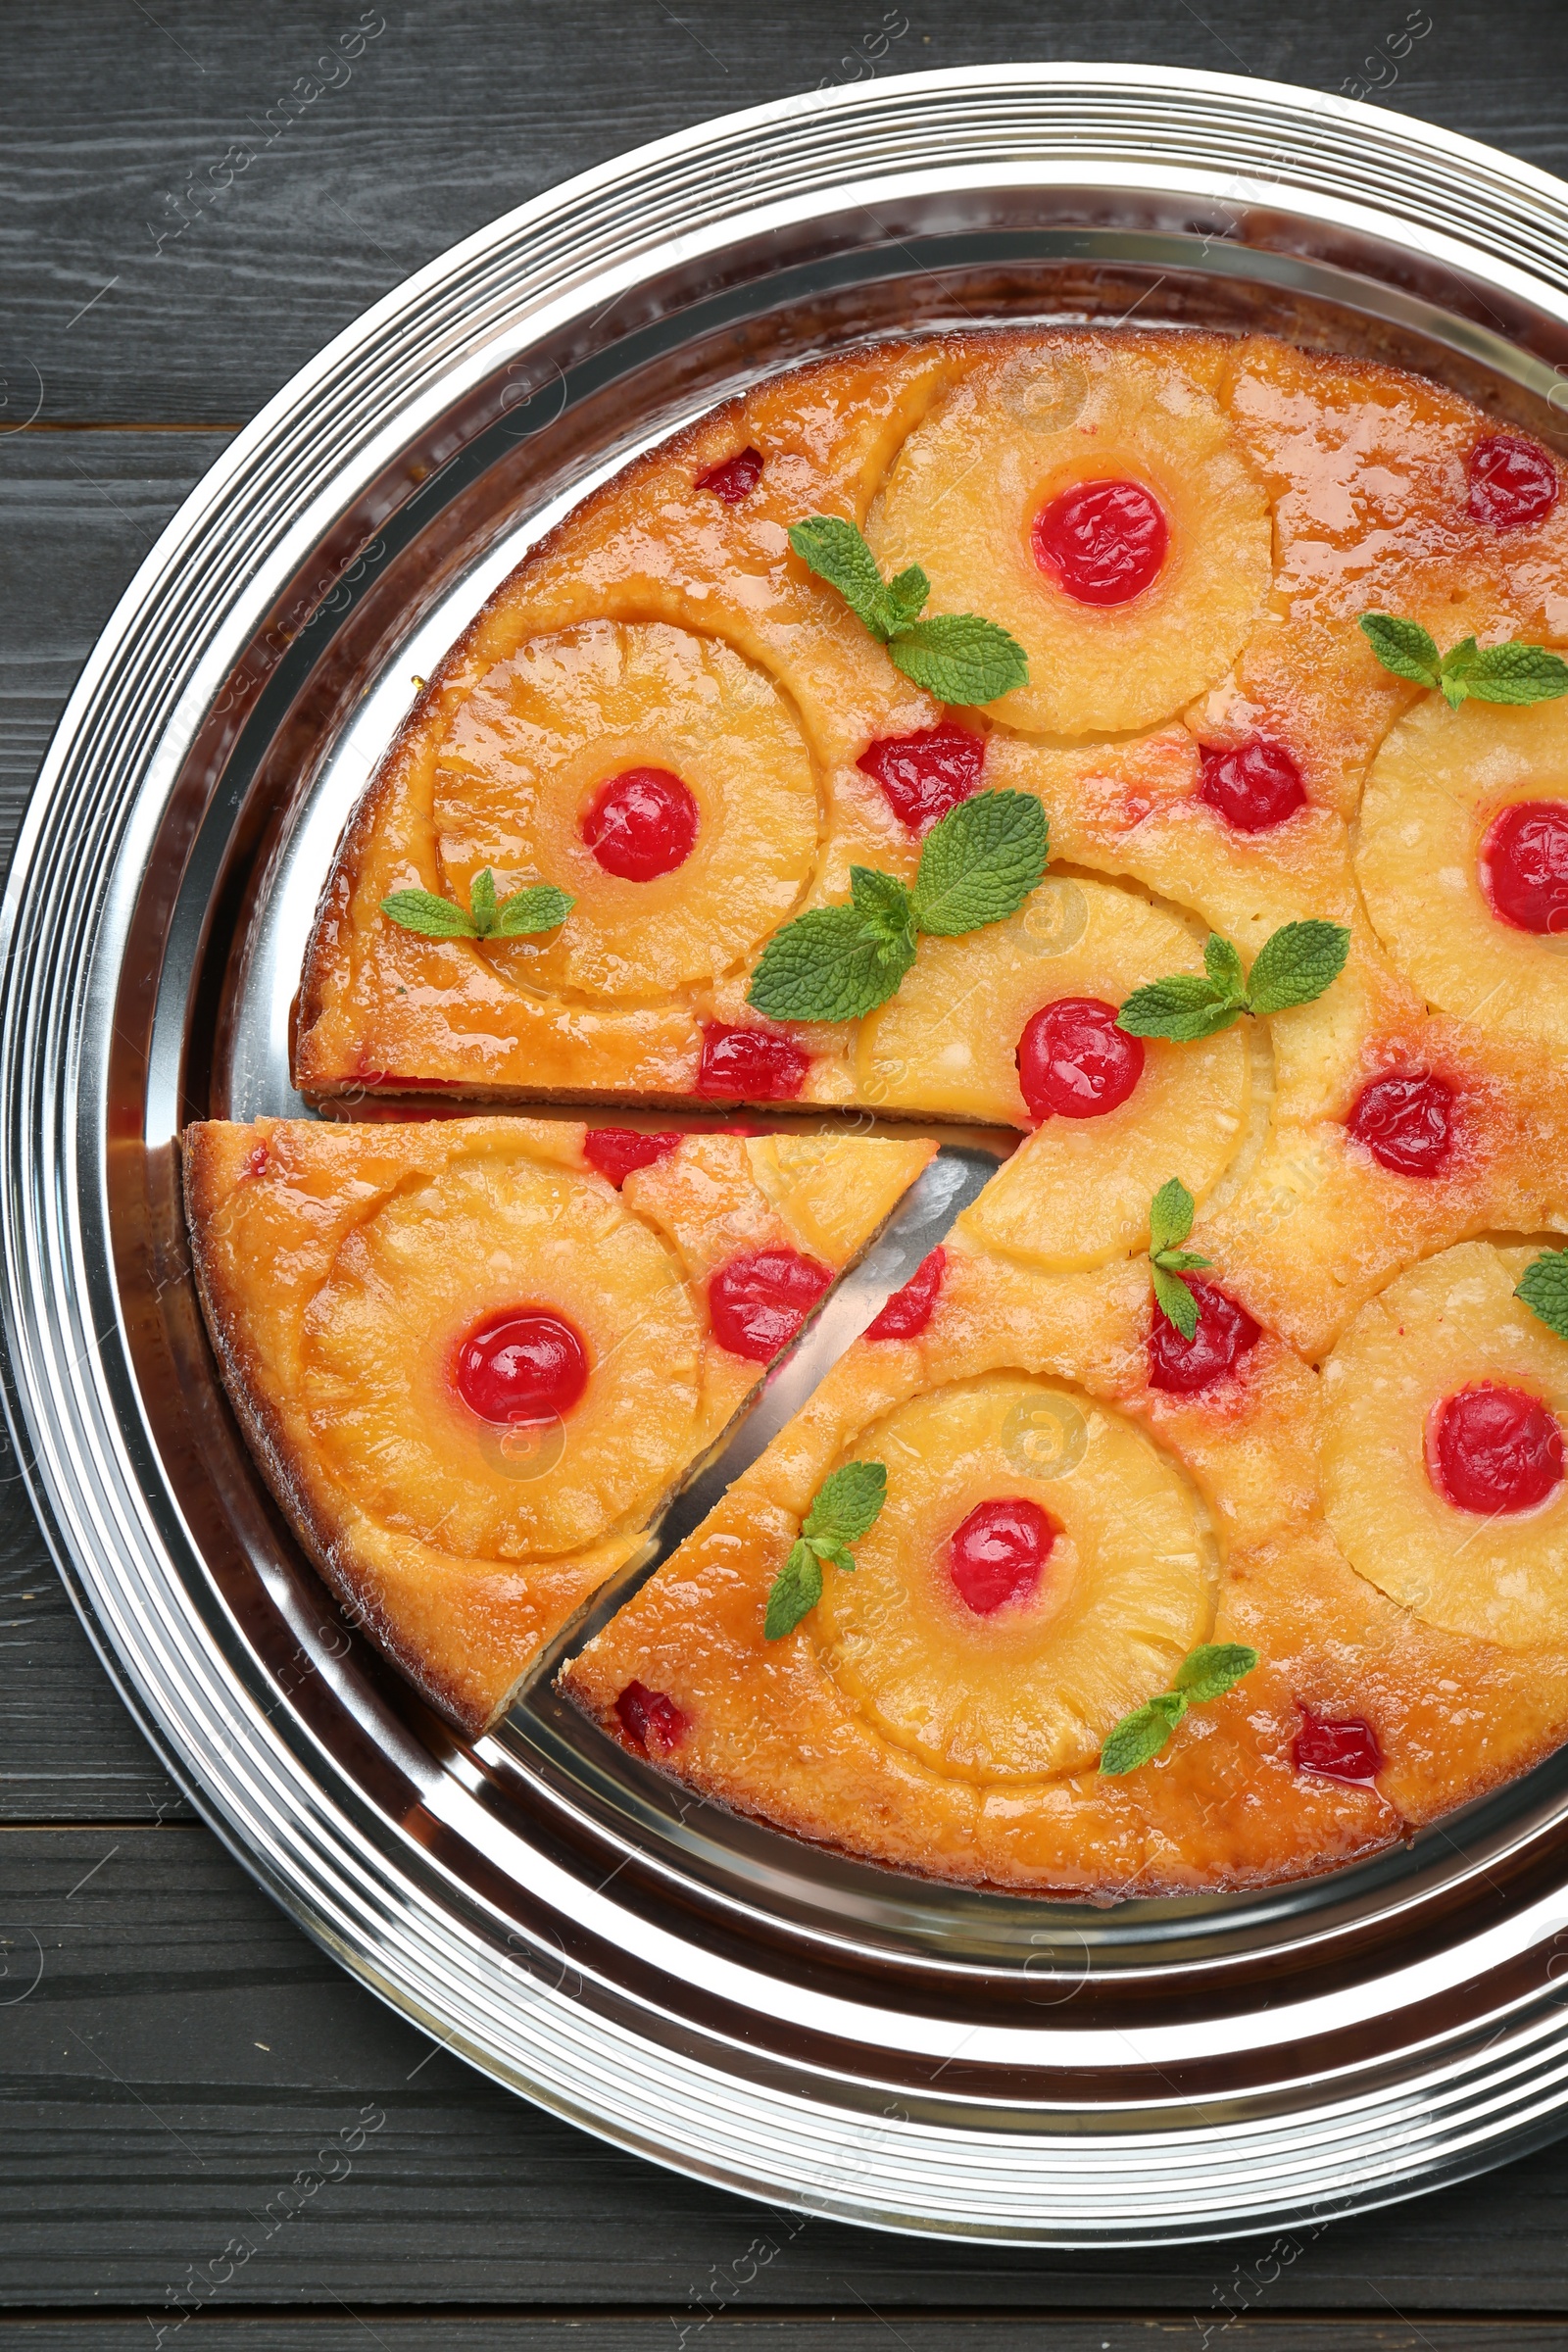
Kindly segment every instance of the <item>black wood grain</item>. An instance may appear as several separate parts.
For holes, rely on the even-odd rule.
[[[1340,0],[1284,9],[1271,0],[1102,0],[1090,17],[1060,0],[997,0],[963,11],[930,0],[280,0],[240,10],[224,1],[9,0],[0,155],[0,266],[7,281],[0,349],[5,419],[242,421],[323,342],[407,273],[500,213],[592,164],[712,116],[832,81],[944,66],[1090,56],[1290,79],[1338,92],[1414,14],[1403,0]],[[1553,170],[1568,164],[1568,13],[1554,0],[1435,0],[1431,30],[1398,62],[1384,58],[1380,102],[1456,126]],[[909,27],[871,60],[887,20]]]
[[[198,1827],[0,1833],[6,1975],[1,1981],[0,2299],[77,2308],[87,2278],[101,2304],[163,2312],[195,2268],[216,2307],[299,2299],[365,2310],[445,2302],[648,2313],[675,2330],[793,2307],[863,2319],[867,2304],[901,2333],[905,2313],[1155,2313],[1197,2329],[1257,2314],[1359,2312],[1382,2323],[1481,2310],[1568,2318],[1568,2263],[1561,2232],[1568,2147],[1444,2194],[1322,2230],[1216,2247],[1068,2256],[891,2238],[758,2207],[626,2157],[497,2089],[384,2008],[303,1938]]]
[[[899,2344],[907,2352],[1167,2352],[1170,2346],[1202,2342],[1190,2315],[977,2319],[960,2312],[890,2322],[852,2307],[848,2313],[812,2316],[771,2314],[745,2321],[714,2321],[701,2334],[675,2315],[627,2314],[611,2318],[447,2312],[437,2317],[381,2310],[265,2314],[211,2307],[201,2322],[202,2332],[177,2335],[167,2321],[101,2313],[17,2317],[0,2322],[1,2352],[157,2352],[159,2327],[165,2345],[240,2352],[681,2352],[682,2342],[703,2352],[888,2352]],[[1412,2322],[1340,2314],[1320,2320],[1241,2321],[1222,2336],[1225,2352],[1558,2352],[1568,2331],[1557,2319],[1494,2320],[1484,2317]]]

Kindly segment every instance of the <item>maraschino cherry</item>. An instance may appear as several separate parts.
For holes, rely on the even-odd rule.
[[[584,1137],[583,1150],[585,1158],[619,1191],[630,1173],[654,1163],[677,1150],[683,1138],[676,1131],[646,1133],[623,1128],[608,1127],[591,1130]]]
[[[1081,481],[1047,504],[1034,518],[1032,542],[1036,564],[1075,600],[1102,608],[1125,604],[1149,588],[1161,570],[1168,545],[1168,526],[1160,504],[1143,484],[1123,479]]]
[[[1058,1531],[1043,1508],[1028,1497],[1008,1497],[985,1501],[969,1513],[949,1541],[949,1569],[956,1589],[967,1607],[976,1614],[989,1616],[1007,1603],[1032,1596]]]
[[[810,1066],[810,1055],[785,1034],[753,1026],[736,1026],[713,1022],[703,1025],[703,1045],[695,1092],[705,1098],[758,1102],[789,1100],[799,1095]]]
[[[1555,1416],[1540,1398],[1515,1387],[1485,1382],[1466,1387],[1447,1398],[1430,1418],[1427,1437],[1427,1471],[1435,1487],[1459,1508],[1488,1517],[1517,1514],[1538,1507],[1553,1494],[1563,1480],[1563,1436]]]
[[[1148,1344],[1150,1387],[1170,1394],[1193,1395],[1229,1376],[1259,1339],[1261,1330],[1246,1309],[1218,1289],[1191,1274],[1183,1277],[1198,1303],[1199,1319],[1195,1338],[1188,1343],[1155,1301]]]
[[[1293,1744],[1293,1760],[1296,1772],[1356,1785],[1371,1785],[1385,1760],[1375,1729],[1362,1717],[1333,1719],[1318,1714],[1297,1701],[1303,1721]]]
[[[540,1307],[511,1312],[479,1328],[459,1347],[455,1382],[466,1404],[482,1419],[498,1428],[530,1425],[561,1419],[583,1395],[589,1376],[588,1351],[579,1334],[564,1317]]]
[[[709,1306],[713,1333],[722,1348],[749,1361],[768,1362],[795,1339],[834,1279],[828,1266],[784,1247],[738,1255],[719,1268],[709,1281]]]
[[[1476,442],[1467,464],[1468,509],[1473,518],[1501,532],[1544,520],[1557,503],[1559,487],[1556,469],[1547,454],[1539,445],[1516,435],[1493,435]]]
[[[669,1696],[635,1680],[626,1686],[615,1701],[615,1712],[626,1738],[643,1752],[669,1752],[677,1745],[690,1725],[686,1714]]]
[[[1057,1000],[1033,1015],[1022,1032],[1016,1054],[1020,1089],[1031,1116],[1037,1124],[1054,1115],[1087,1119],[1106,1114],[1128,1099],[1140,1081],[1145,1061],[1144,1042],[1117,1027],[1117,1007],[1097,999],[1069,998]]]
[[[1298,765],[1285,746],[1256,734],[1232,747],[1200,747],[1201,781],[1198,798],[1217,810],[1236,831],[1253,834],[1277,828],[1305,804],[1306,797]]]
[[[1452,1151],[1454,1091],[1448,1083],[1430,1071],[1395,1072],[1373,1080],[1361,1091],[1346,1122],[1348,1133],[1371,1152],[1382,1166],[1407,1177],[1431,1178],[1441,1174]]]
[[[1481,883],[1495,915],[1512,927],[1538,935],[1568,934],[1568,803],[1534,801],[1512,804],[1489,825],[1480,850]]]
[[[728,505],[737,505],[749,497],[761,477],[764,463],[761,453],[754,446],[748,446],[730,458],[716,465],[697,477],[695,487],[710,493]]]
[[[986,752],[985,737],[948,721],[933,728],[904,736],[874,740],[857,761],[858,767],[878,783],[895,814],[910,830],[921,834],[979,789]]]
[[[862,1336],[868,1341],[878,1342],[904,1341],[919,1336],[929,1324],[939,1296],[947,1264],[946,1250],[940,1245],[931,1251],[906,1285],[892,1295]]]
[[[604,870],[620,879],[647,883],[678,868],[690,855],[697,838],[700,823],[698,805],[683,780],[667,769],[638,765],[608,779],[593,796],[582,817],[581,835]]]

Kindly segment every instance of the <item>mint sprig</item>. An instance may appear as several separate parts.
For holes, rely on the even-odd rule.
[[[1546,1250],[1534,1259],[1515,1288],[1514,1295],[1557,1337],[1568,1340],[1568,1250]]]
[[[1244,1015],[1264,1016],[1316,1000],[1343,970],[1351,937],[1348,928],[1313,918],[1285,925],[1271,935],[1257,954],[1249,978],[1244,981],[1240,956],[1233,943],[1215,934],[1210,937],[1204,949],[1205,977],[1178,973],[1146,985],[1133,992],[1120,1008],[1117,1024],[1125,1033],[1190,1043],[1223,1030]]]
[[[871,635],[886,646],[892,662],[916,684],[944,703],[972,706],[987,703],[1029,681],[1024,648],[1001,625],[971,614],[944,614],[919,618],[931,591],[928,575],[913,564],[886,582],[859,528],[844,518],[816,514],[793,525],[788,534],[791,547],[807,565],[842,595]]]
[[[912,891],[895,875],[858,865],[851,870],[852,904],[809,910],[774,934],[760,959],[746,1000],[768,1019],[790,1021],[843,1021],[858,1018],[889,1000],[914,962],[918,933],[955,937],[1004,919],[1024,903],[1044,874],[1050,842],[1044,806],[1033,794],[1000,790],[979,794],[949,811],[926,835]]]
[[[1392,673],[1442,693],[1451,709],[1471,698],[1494,704],[1525,705],[1568,695],[1568,662],[1544,648],[1516,639],[1482,649],[1472,635],[1442,654],[1430,633],[1418,623],[1390,614],[1370,612],[1360,616],[1359,625],[1379,662]]]
[[[822,1563],[829,1562],[846,1572],[853,1572],[857,1564],[848,1546],[868,1532],[881,1511],[886,1496],[887,1471],[880,1461],[853,1461],[824,1480],[803,1523],[802,1531],[769,1592],[763,1629],[765,1641],[774,1642],[790,1633],[822,1595]]]
[[[492,870],[487,867],[474,876],[467,913],[454,902],[418,888],[396,892],[380,903],[381,911],[400,926],[420,935],[437,938],[514,938],[554,929],[564,921],[576,902],[572,896],[549,884],[531,885],[498,902]]]
[[[1180,1249],[1190,1234],[1195,1214],[1195,1199],[1174,1176],[1152,1197],[1150,1214],[1150,1249],[1152,1288],[1161,1310],[1189,1344],[1196,1338],[1199,1319],[1198,1302],[1190,1286],[1180,1278],[1184,1273],[1211,1265],[1208,1258]]]
[[[1258,1653],[1249,1645],[1203,1644],[1190,1652],[1176,1673],[1172,1690],[1152,1697],[1147,1704],[1120,1720],[1102,1746],[1099,1768],[1102,1777],[1120,1777],[1150,1762],[1164,1746],[1190,1706],[1217,1699],[1259,1664]]]

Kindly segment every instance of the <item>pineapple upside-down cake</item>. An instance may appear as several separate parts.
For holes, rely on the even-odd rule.
[[[1261,1885],[1360,1857],[1523,1771],[1568,1737],[1568,568],[1561,466],[1542,441],[1422,377],[1257,338],[1171,332],[996,330],[863,346],[765,382],[637,462],[561,523],[494,595],[422,692],[341,842],[305,961],[295,1077],[310,1101],[778,1109],[1012,1127],[1024,1140],[791,1423],[562,1675],[564,1688],[623,1745],[711,1799],[851,1854],[941,1878],[1095,1899]],[[463,1725],[486,1723],[585,1596],[643,1551],[661,1501],[745,1400],[760,1363],[725,1353],[710,1221],[732,1198],[828,1279],[868,1238],[922,1163],[877,1138],[789,1140],[694,1134],[613,1189],[579,1122],[463,1117],[410,1126],[193,1130],[187,1188],[208,1314],[246,1428],[309,1547],[407,1670]],[[550,1429],[560,1456],[522,1488],[492,1472],[495,1432]],[[545,1310],[577,1335],[565,1374],[545,1343],[490,1340]],[[831,1242],[802,1242],[791,1183],[839,1210]]]

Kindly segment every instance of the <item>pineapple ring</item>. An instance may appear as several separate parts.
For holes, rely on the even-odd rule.
[[[1356,868],[1371,920],[1395,964],[1433,1005],[1498,1034],[1531,1039],[1558,1052],[1568,1051],[1568,940],[1519,930],[1494,914],[1479,878],[1480,845],[1494,818],[1511,803],[1568,798],[1568,707],[1557,701],[1520,708],[1469,702],[1453,712],[1435,695],[1424,700],[1392,729],[1372,766],[1362,802]]]
[[[1436,1490],[1426,1464],[1433,1411],[1464,1388],[1490,1383],[1518,1387],[1541,1397],[1563,1426],[1568,1426],[1568,1349],[1512,1294],[1535,1250],[1471,1241],[1451,1248],[1396,1279],[1350,1325],[1325,1365],[1325,1417],[1321,1455],[1325,1515],[1341,1550],[1360,1576],[1432,1626],[1518,1650],[1568,1641],[1568,1482],[1533,1512],[1487,1518],[1459,1508]]]
[[[544,879],[573,894],[576,904],[560,932],[489,946],[496,970],[524,986],[619,999],[655,996],[733,969],[797,907],[818,855],[818,798],[811,760],[790,704],[766,675],[719,641],[663,624],[598,621],[526,640],[489,672],[459,709],[439,758],[434,786],[434,814],[444,885],[466,906],[475,873],[489,865],[503,894]],[[680,864],[651,880],[626,880],[607,871],[582,837],[583,817],[600,787],[634,766],[671,771],[687,787],[699,812],[696,844]]]
[[[302,1388],[311,1429],[330,1473],[369,1519],[460,1556],[506,1560],[557,1556],[600,1540],[628,1515],[651,1509],[695,1448],[704,1332],[674,1255],[600,1180],[509,1153],[470,1159],[403,1185],[348,1236],[305,1316]],[[495,1429],[463,1404],[451,1377],[457,1348],[483,1323],[525,1305],[564,1314],[587,1345],[588,1390],[562,1420],[535,1430]]]
[[[887,1462],[888,1498],[871,1532],[855,1546],[856,1573],[829,1570],[812,1624],[828,1672],[889,1739],[946,1774],[976,1781],[1017,1781],[1079,1772],[1092,1765],[1114,1723],[1169,1685],[1184,1654],[1209,1635],[1215,1602],[1215,1548],[1200,1505],[1179,1470],[1143,1433],[1113,1411],[1025,1374],[993,1373],[908,1400],[860,1437],[854,1453]],[[946,1541],[981,1501],[1002,1497],[1033,1500],[1059,1530],[1033,1595],[979,1616],[959,1598],[946,1565]],[[1041,1466],[1042,1415],[1060,1438],[1055,1476]]]
[[[1051,876],[1007,921],[956,938],[922,937],[915,965],[895,997],[861,1022],[858,1062],[860,1100],[877,1106],[1030,1127],[1016,1067],[1016,1046],[1028,1018],[1047,1004],[1078,996],[1119,1005],[1140,983],[1176,971],[1202,972],[1201,953],[1179,917],[1109,882]],[[1239,1026],[1192,1045],[1146,1039],[1143,1074],[1127,1100],[1100,1117],[1049,1117],[991,1183],[963,1223],[976,1240],[1051,1271],[1085,1270],[1144,1244],[1152,1195],[1174,1173],[1200,1200],[1214,1187],[1247,1132],[1250,1091],[1250,1055]]]
[[[1225,675],[1261,614],[1273,572],[1268,504],[1220,407],[1172,354],[1139,347],[1111,352],[1086,344],[1053,351],[1003,352],[970,370],[908,438],[867,521],[867,536],[885,574],[918,562],[931,579],[930,612],[977,612],[1010,630],[1028,656],[1031,681],[994,704],[995,714],[1016,728],[1070,737],[1153,727]],[[1037,563],[1030,539],[1037,514],[1079,482],[1127,479],[1153,494],[1169,531],[1164,560],[1152,585],[1122,605],[1097,606],[1075,601]]]

